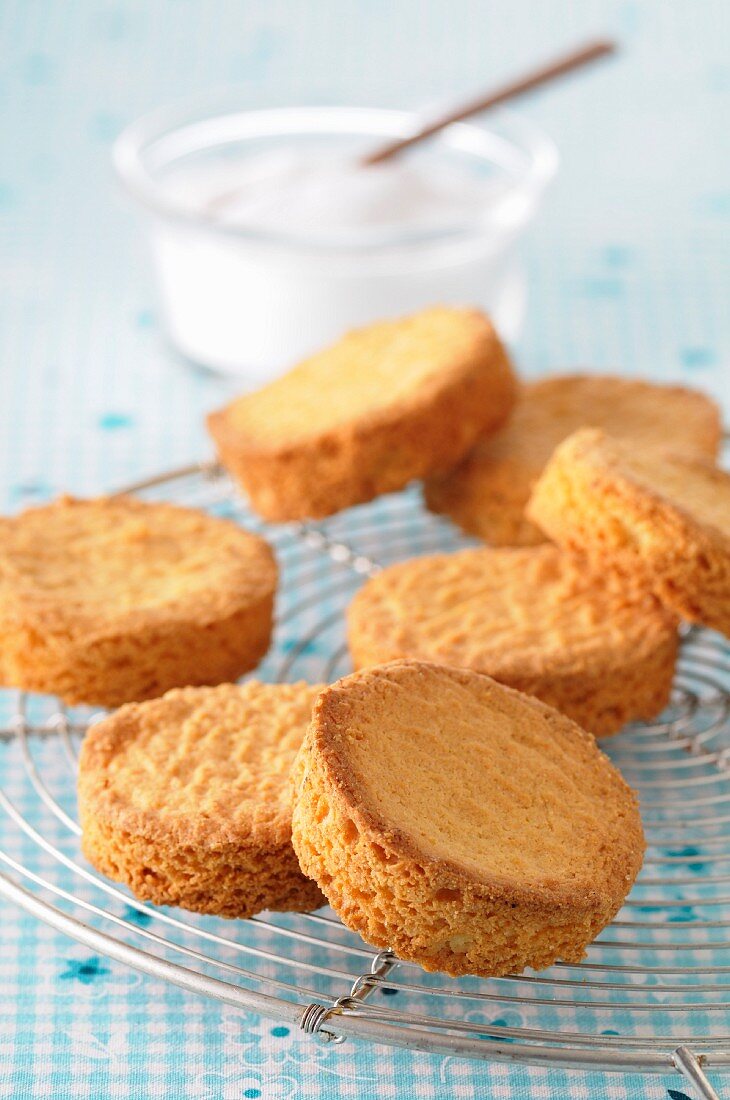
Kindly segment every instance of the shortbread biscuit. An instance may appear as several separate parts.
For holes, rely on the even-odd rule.
[[[557,449],[536,486],[529,507],[530,515],[556,543],[585,552],[600,570],[616,569],[651,588],[663,603],[689,621],[701,623],[730,636],[730,475],[707,461],[667,452],[639,451],[597,430],[577,431]]]
[[[85,703],[110,707],[159,695],[174,686],[216,683],[233,679],[256,666],[269,647],[277,569],[268,543],[236,525],[192,509],[118,496],[84,500],[66,497],[0,522],[0,678],[6,685],[57,695],[69,704]]]
[[[322,517],[405,486],[411,480],[448,469],[465,455],[479,436],[498,428],[509,414],[516,396],[515,378],[505,352],[488,320],[474,309],[433,308],[402,320],[382,322],[350,333],[332,347],[308,359],[260,391],[242,397],[209,417],[208,424],[221,460],[242,485],[253,507],[267,520],[282,521]]]
[[[449,974],[497,975],[552,965],[557,959],[579,963],[587,946],[618,911],[640,868],[645,845],[635,796],[588,733],[548,706],[473,672],[406,660],[351,675],[326,689],[320,696],[294,769],[293,843],[303,871],[315,879],[345,924],[378,948],[391,947],[397,956]]]
[[[609,572],[606,576],[588,571],[585,561],[549,545],[527,548],[480,548],[408,560],[383,570],[360,589],[348,610],[348,643],[356,669],[406,657],[474,669],[552,705],[598,736],[614,733],[632,719],[652,717],[663,709],[669,698],[678,644],[676,621],[650,594]]]
[[[527,385],[508,423],[493,437],[480,441],[472,453],[453,471],[427,482],[426,503],[434,511],[446,514],[467,531],[494,545],[533,545],[545,541],[545,535],[523,514],[530,491],[555,447],[567,436],[584,425],[600,427],[643,448],[667,443],[711,459],[716,457],[722,432],[718,406],[708,397],[691,389],[617,377],[578,374],[552,377]]]
[[[270,685],[250,681],[242,685],[176,689],[159,699],[125,706],[88,731],[80,756],[78,790],[83,853],[98,870],[130,887],[140,899],[226,917],[249,917],[264,909],[307,911],[325,903],[316,885],[302,874],[291,845],[290,769],[304,735],[319,687],[306,684]]]

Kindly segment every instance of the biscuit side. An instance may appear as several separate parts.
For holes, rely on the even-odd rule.
[[[71,628],[55,627],[35,618],[29,622],[22,615],[0,603],[0,629],[4,637],[0,668],[3,682],[31,691],[55,695],[70,705],[85,704],[112,708],[130,702],[156,698],[175,686],[212,685],[232,681],[258,665],[268,651],[273,627],[274,590],[217,620],[163,622],[107,632],[96,636],[75,636]]]
[[[529,499],[531,488],[540,471],[524,461],[518,455],[487,459],[478,447],[455,470],[447,472],[445,476],[429,478],[424,487],[424,500],[430,511],[447,516],[464,531],[479,538],[491,545],[523,547],[537,545],[546,541],[545,533],[525,516],[525,508]]]
[[[79,804],[83,854],[94,867],[109,878],[127,885],[139,899],[159,905],[172,905],[193,911],[228,918],[248,918],[263,910],[290,911],[310,911],[326,903],[317,885],[303,874],[290,843],[274,848],[245,848],[239,843],[202,850],[178,840],[169,832],[164,843],[141,834],[134,834],[99,816],[94,805]]]

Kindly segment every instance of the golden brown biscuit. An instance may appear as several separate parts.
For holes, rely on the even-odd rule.
[[[92,864],[106,875],[129,886],[140,899],[228,917],[249,917],[264,909],[307,911],[325,903],[317,887],[301,873],[291,845],[290,771],[320,687],[305,684],[269,685],[250,681],[242,685],[175,689],[160,699],[128,705],[91,728],[84,741],[80,758],[78,789],[83,852]]]
[[[403,487],[413,479],[447,469],[463,457],[479,436],[497,429],[507,417],[515,400],[516,382],[507,357],[489,321],[476,310],[439,307],[396,321],[387,321],[349,333],[335,345],[305,361],[258,392],[244,396],[209,417],[208,424],[221,460],[242,485],[255,509],[268,520],[281,521],[321,517]]]
[[[549,966],[559,959],[578,963],[588,945],[619,909],[641,866],[644,841],[635,797],[590,735],[546,705],[473,672],[407,660],[356,673],[325,689],[316,703],[312,721],[294,767],[293,844],[305,873],[315,878],[344,923],[377,947],[391,947],[399,957],[451,974],[496,975]]]
[[[0,521],[0,677],[6,685],[57,695],[67,702],[110,706],[159,695],[173,686],[231,681],[258,664],[269,646],[277,571],[273,556],[266,542],[230,522],[190,509],[118,496],[84,500],[67,497]]]
[[[530,548],[480,548],[408,560],[385,569],[359,589],[348,611],[348,643],[356,669],[407,656],[475,670],[549,703],[598,736],[614,733],[632,719],[652,717],[663,709],[669,698],[677,650],[676,621],[650,594],[609,572],[605,577],[587,569],[585,560],[546,545]]]
[[[523,514],[532,487],[555,447],[573,431],[591,424],[643,447],[671,443],[677,448],[715,459],[722,431],[718,406],[708,397],[691,389],[616,377],[578,374],[552,377],[526,385],[509,422],[495,436],[479,442],[474,451],[454,471],[429,481],[425,491],[428,507],[449,516],[465,530],[495,545],[533,545],[545,541],[544,533]]]
[[[603,570],[617,569],[653,589],[663,603],[688,620],[698,622],[730,636],[730,475],[704,460],[666,452],[640,451],[597,431],[588,429],[575,433],[557,449],[536,486],[529,507],[530,515],[557,543],[583,551]]]

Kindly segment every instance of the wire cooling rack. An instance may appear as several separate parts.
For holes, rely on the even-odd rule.
[[[718,1098],[704,1071],[730,1071],[730,651],[715,634],[692,630],[684,638],[671,708],[654,724],[631,727],[604,745],[640,796],[649,847],[643,871],[622,911],[589,949],[584,963],[489,980],[429,974],[385,951],[374,952],[326,910],[311,914],[263,914],[249,921],[231,922],[144,904],[93,871],[80,854],[74,790],[78,747],[86,727],[100,716],[82,708],[66,709],[52,698],[3,692],[0,743],[0,894],[100,953],[202,995],[297,1024],[304,1032],[334,1043],[352,1037],[463,1057],[611,1071],[683,1074],[701,1098]],[[458,548],[469,543],[449,523],[424,511],[414,490],[385,498],[314,526],[264,527],[245,507],[225,474],[213,464],[193,467],[131,486],[128,491],[202,507],[264,533],[275,548],[283,575],[275,641],[257,676],[271,681],[331,681],[349,670],[342,612],[360,583],[384,564],[413,555]]]

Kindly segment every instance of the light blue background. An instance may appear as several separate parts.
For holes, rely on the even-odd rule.
[[[343,102],[401,106],[432,105],[483,86],[583,36],[608,32],[621,38],[622,58],[543,94],[528,108],[561,147],[562,169],[528,247],[531,306],[516,358],[528,375],[552,368],[603,368],[700,385],[728,403],[730,158],[730,7],[725,0],[390,0],[272,0],[261,2],[3,0],[0,4],[0,279],[0,488],[5,506],[18,507],[63,489],[94,492],[208,454],[201,416],[231,391],[229,383],[181,367],[163,346],[139,218],[114,185],[109,165],[110,144],[125,122],[162,103],[235,85],[247,106]],[[666,1084],[654,1079],[593,1078],[457,1063],[366,1048],[321,1053],[275,1033],[267,1022],[249,1022],[257,1057],[243,1059],[216,1007],[140,980],[7,910],[1,923],[0,1096],[180,1097],[379,1096],[410,1094],[425,1097],[666,1097]]]

